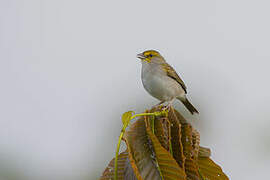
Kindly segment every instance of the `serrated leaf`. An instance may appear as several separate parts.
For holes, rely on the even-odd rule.
[[[157,161],[160,171],[164,180],[184,180],[186,179],[186,175],[183,169],[182,170],[176,161],[173,157],[160,143],[157,137],[152,133],[150,123],[150,119],[149,117],[145,117],[145,121],[147,133],[149,136],[152,142],[155,154],[155,157]]]
[[[180,117],[178,112],[173,109],[170,109],[168,117],[168,119],[171,123],[171,140],[173,152],[173,156],[176,160],[180,167],[184,169],[185,157],[183,153],[183,146],[181,141],[181,137],[182,137],[180,119],[178,118],[182,118],[184,117]],[[182,121],[184,121],[184,119],[181,120]]]
[[[185,162],[185,171],[187,175],[187,179],[194,180],[200,180],[200,176],[199,174],[198,167],[196,159],[196,153],[194,148],[193,145],[192,128],[190,124],[182,124],[182,141],[184,152],[184,156],[186,157]]]
[[[137,179],[131,166],[130,162],[128,158],[128,154],[127,151],[125,151],[120,154],[118,158],[118,180],[137,180]],[[115,159],[112,159],[109,164],[103,173],[99,180],[113,180],[114,178],[114,163]]]
[[[159,141],[164,148],[168,151],[170,150],[170,149],[171,129],[170,130],[171,126],[170,123],[167,118],[163,117],[159,117],[161,118],[156,118],[156,120],[154,120],[154,132]]]
[[[127,131],[126,132],[124,138],[127,145],[129,156],[130,162],[133,168],[135,173],[138,180],[161,180],[161,177],[157,168],[157,167],[153,154],[153,149],[151,143],[148,138],[146,131],[145,123],[143,118],[141,118],[131,125],[129,130]]]
[[[191,125],[192,133],[192,146],[194,154],[194,159],[197,160],[199,152],[200,144],[200,135],[197,130],[195,130]]]
[[[128,156],[121,153],[117,162],[119,163],[118,178],[120,180],[183,180],[228,180],[228,178],[222,171],[222,169],[209,158],[211,153],[209,148],[199,147],[200,139],[199,133],[185,120],[181,114],[171,108],[167,116],[162,115],[160,108],[151,109],[152,115],[150,116],[146,116],[136,121],[124,135],[124,139],[127,145]],[[110,165],[104,172],[101,180],[113,180],[113,161],[111,161]],[[123,130],[127,127],[132,116],[132,110],[123,114],[122,118],[123,124]],[[153,114],[157,114],[154,121],[148,121],[153,118]],[[146,115],[144,113],[140,115]],[[123,160],[125,165],[123,166]]]
[[[200,145],[199,150],[198,156],[201,157],[210,157],[211,155],[211,150],[208,148],[206,148],[201,146]]]
[[[199,157],[198,160],[198,164],[201,175],[204,177],[204,180],[229,180],[229,178],[225,175],[220,167],[209,158],[205,157]]]

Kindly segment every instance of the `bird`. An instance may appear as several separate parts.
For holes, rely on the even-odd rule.
[[[176,72],[173,67],[168,64],[164,58],[158,51],[154,50],[147,50],[142,53],[136,55],[140,59],[142,64],[141,77],[142,82],[145,89],[149,94],[160,101],[156,106],[166,103],[168,103],[167,107],[171,106],[175,99],[180,100],[189,111],[191,114],[198,113],[197,109],[193,106],[187,98],[187,88],[183,81]]]

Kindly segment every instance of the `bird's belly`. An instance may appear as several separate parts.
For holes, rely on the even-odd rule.
[[[142,79],[144,87],[148,92],[150,94],[161,101],[168,101],[176,97],[184,95],[185,93],[181,86],[174,80],[169,77],[150,74],[151,75],[145,75]]]

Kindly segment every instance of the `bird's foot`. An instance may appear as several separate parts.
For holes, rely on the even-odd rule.
[[[175,98],[171,100],[170,100],[167,105],[162,109],[165,110],[171,110],[169,109],[173,108],[173,103],[175,99]]]
[[[168,109],[172,108],[172,104],[168,103],[170,104],[168,104],[165,106],[163,106],[162,110],[165,111],[166,110],[170,110]]]
[[[154,109],[159,109],[163,107],[164,107],[163,104],[165,101],[161,101],[161,102],[157,104],[152,107]]]

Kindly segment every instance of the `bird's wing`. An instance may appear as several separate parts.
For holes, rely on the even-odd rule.
[[[163,64],[162,65],[163,69],[167,74],[167,75],[175,80],[180,84],[183,89],[184,89],[185,93],[187,93],[187,89],[184,83],[181,78],[180,78],[176,72],[169,64],[165,63]]]

